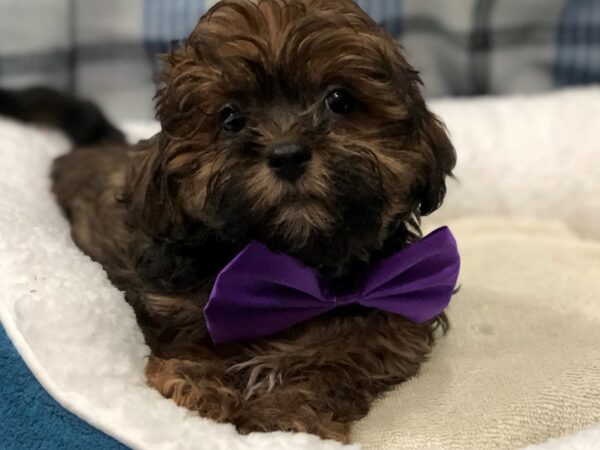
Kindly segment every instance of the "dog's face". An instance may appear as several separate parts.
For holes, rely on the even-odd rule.
[[[352,0],[224,0],[204,16],[184,45],[168,55],[162,85],[158,93],[158,115],[163,128],[157,148],[149,152],[134,187],[131,206],[150,233],[178,233],[187,224],[200,222],[231,240],[257,239],[279,250],[298,255],[315,264],[339,263],[354,258],[366,260],[372,251],[379,248],[398,223],[408,223],[438,207],[445,193],[445,179],[455,164],[455,153],[440,122],[427,110],[421,95],[418,75],[407,63],[394,43]]]

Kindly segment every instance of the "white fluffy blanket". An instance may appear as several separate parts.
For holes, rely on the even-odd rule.
[[[436,220],[444,221],[452,218],[486,214],[501,215],[505,217],[525,217],[564,222],[584,237],[600,239],[600,87],[594,87],[561,91],[549,94],[529,97],[510,97],[444,100],[432,103],[433,109],[446,121],[458,154],[457,179],[449,183],[448,195],[443,206],[436,214]]]
[[[0,318],[14,344],[38,379],[61,404],[90,423],[134,448],[157,449],[177,449],[196,448],[200,442],[203,449],[303,449],[320,450],[342,448],[340,444],[322,441],[310,435],[280,433],[239,436],[231,426],[212,423],[176,406],[145,385],[143,371],[147,349],[138,330],[132,313],[119,292],[108,282],[101,268],[78,250],[70,240],[68,225],[61,215],[49,191],[48,169],[52,158],[68,150],[68,143],[56,134],[39,131],[0,120],[1,172],[0,190]],[[600,117],[600,90],[590,89],[525,99],[496,99],[436,103],[433,108],[447,121],[462,162],[457,171],[459,182],[451,185],[448,206],[436,219],[483,213],[499,213],[561,219],[588,236],[600,236],[596,223],[600,223],[600,176],[592,176],[591,167],[598,158],[596,126]],[[545,444],[547,448],[598,448],[600,430],[590,430],[557,442]]]

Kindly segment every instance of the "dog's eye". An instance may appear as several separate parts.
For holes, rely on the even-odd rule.
[[[236,106],[232,105],[227,105],[219,112],[219,118],[222,127],[225,132],[230,133],[236,133],[240,131],[245,127],[246,123],[246,117]]]
[[[355,100],[351,93],[344,89],[338,88],[331,91],[327,96],[325,102],[330,111],[336,114],[342,115],[350,113],[354,110],[356,101]]]

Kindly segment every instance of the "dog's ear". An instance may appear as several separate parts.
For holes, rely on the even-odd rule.
[[[446,194],[446,177],[452,176],[452,171],[456,163],[456,154],[445,127],[441,120],[427,109],[424,103],[421,99],[412,118],[414,137],[425,162],[424,171],[420,178],[419,184],[416,188],[416,194],[420,204],[418,212],[422,215],[428,215],[440,207]]]
[[[175,183],[167,170],[166,137],[161,133],[151,139],[138,144],[138,154],[133,157],[137,159],[134,163],[128,177],[125,198],[128,205],[128,221],[136,227],[140,228],[151,237],[155,238],[176,236],[183,227],[183,211],[179,202]]]
[[[410,144],[417,153],[420,160],[417,184],[414,188],[414,194],[419,205],[418,211],[422,215],[430,214],[440,206],[445,196],[446,190],[446,177],[452,175],[452,171],[456,163],[456,154],[445,127],[441,120],[428,109],[423,98],[422,89],[422,82],[417,71],[413,69],[403,56],[401,48],[394,43],[394,49],[388,48],[386,55],[394,74],[397,91],[408,113],[402,122],[404,133],[408,134]]]

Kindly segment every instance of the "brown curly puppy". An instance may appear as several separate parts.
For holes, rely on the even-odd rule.
[[[166,57],[163,80],[157,95],[157,112],[163,128],[157,136],[132,148],[117,146],[80,149],[55,161],[54,190],[71,223],[75,241],[88,254],[103,265],[114,284],[125,291],[152,351],[147,370],[148,383],[176,402],[214,420],[234,423],[241,432],[280,430],[304,431],[347,442],[350,424],[367,413],[373,398],[416,373],[433,346],[435,328],[447,325],[443,315],[428,323],[416,324],[390,313],[354,307],[338,310],[265,339],[215,346],[207,333],[202,313],[216,275],[235,254],[254,238],[317,269],[341,294],[361,281],[369,266],[419,238],[419,217],[438,208],[445,194],[445,179],[455,164],[455,152],[440,121],[426,109],[421,93],[419,77],[403,57],[394,41],[350,0],[225,0],[217,4],[202,18],[186,42]]]

